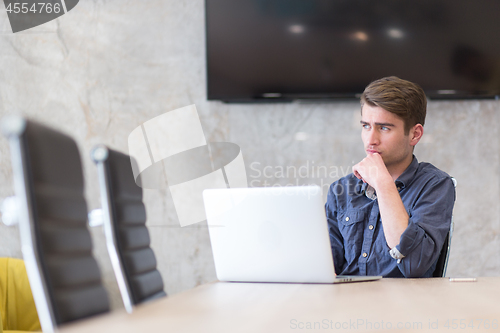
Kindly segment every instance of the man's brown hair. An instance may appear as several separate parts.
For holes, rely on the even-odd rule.
[[[417,84],[399,78],[394,76],[390,76],[379,79],[370,83],[365,89],[361,97],[361,109],[365,103],[373,107],[377,106],[397,115],[404,121],[405,127],[405,134],[408,134],[410,129],[416,124],[420,124],[423,126],[425,122],[427,101],[426,96],[422,88]]]

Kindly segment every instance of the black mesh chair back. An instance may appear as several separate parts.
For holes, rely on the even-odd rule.
[[[130,156],[120,153],[101,145],[94,148],[91,155],[98,168],[105,232],[107,240],[108,249],[124,304],[127,311],[132,311],[132,306],[150,300],[165,296],[163,280],[157,268],[157,263],[155,255],[150,246],[150,238],[146,223],[146,211],[143,203],[142,188],[135,184]]]
[[[79,151],[74,140],[67,136],[37,123],[18,117],[9,117],[3,121],[2,126],[5,134],[9,139],[11,150],[15,191],[19,206],[19,225],[22,249],[30,283],[42,328],[45,333],[54,331],[57,325],[109,311],[109,300],[102,283],[100,270],[96,261],[92,254],[92,241],[87,225],[87,208],[84,196],[84,182]]]
[[[450,232],[448,232],[447,237],[446,235],[445,241],[439,256],[435,270],[433,274],[433,277],[444,277],[446,273],[450,247]]]
[[[449,233],[448,232],[443,245],[442,249],[438,258],[436,267],[433,274],[433,277],[445,277],[447,269],[449,258],[452,237],[454,229],[454,225],[453,216],[452,216]],[[457,185],[456,179],[452,177],[451,179],[453,182],[455,189]]]

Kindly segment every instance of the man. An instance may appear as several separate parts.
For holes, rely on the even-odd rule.
[[[431,277],[436,267],[437,260],[450,227],[455,196],[453,181],[449,175],[428,163],[419,163],[413,153],[414,148],[423,136],[427,100],[424,92],[417,84],[394,77],[386,77],[373,82],[367,86],[361,97],[361,113],[362,139],[367,156],[353,167],[353,173],[334,182],[330,187],[326,204],[326,210],[336,273],[343,275],[381,275],[387,277]]]

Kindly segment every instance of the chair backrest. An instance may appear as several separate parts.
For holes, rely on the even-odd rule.
[[[450,248],[451,235],[449,231],[446,236],[445,241],[439,256],[435,270],[433,274],[433,277],[445,277],[447,267]]]
[[[2,122],[3,130],[10,143],[15,191],[19,206],[19,226],[22,251],[42,330],[46,333],[54,331],[57,325],[109,311],[109,301],[101,280],[100,268],[92,254],[92,241],[87,225],[87,208],[84,196],[84,183],[80,155],[75,141],[65,135],[37,123],[18,117],[9,117]]]
[[[130,312],[133,305],[165,296],[163,280],[157,268],[156,258],[150,246],[150,238],[146,223],[146,212],[142,197],[142,188],[135,184],[130,156],[110,149],[100,144],[92,150],[91,156],[97,166],[99,179],[105,231],[108,250],[126,310]]]
[[[432,277],[445,277],[448,264],[451,244],[452,235],[453,235],[454,226],[453,215],[451,219],[450,229],[446,236],[444,243],[437,261],[437,264]],[[456,189],[457,183],[456,179],[452,177],[453,184]]]

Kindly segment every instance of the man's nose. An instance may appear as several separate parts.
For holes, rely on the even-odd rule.
[[[371,145],[378,145],[380,141],[379,140],[379,136],[378,132],[372,129],[369,133],[368,138],[368,144]]]

